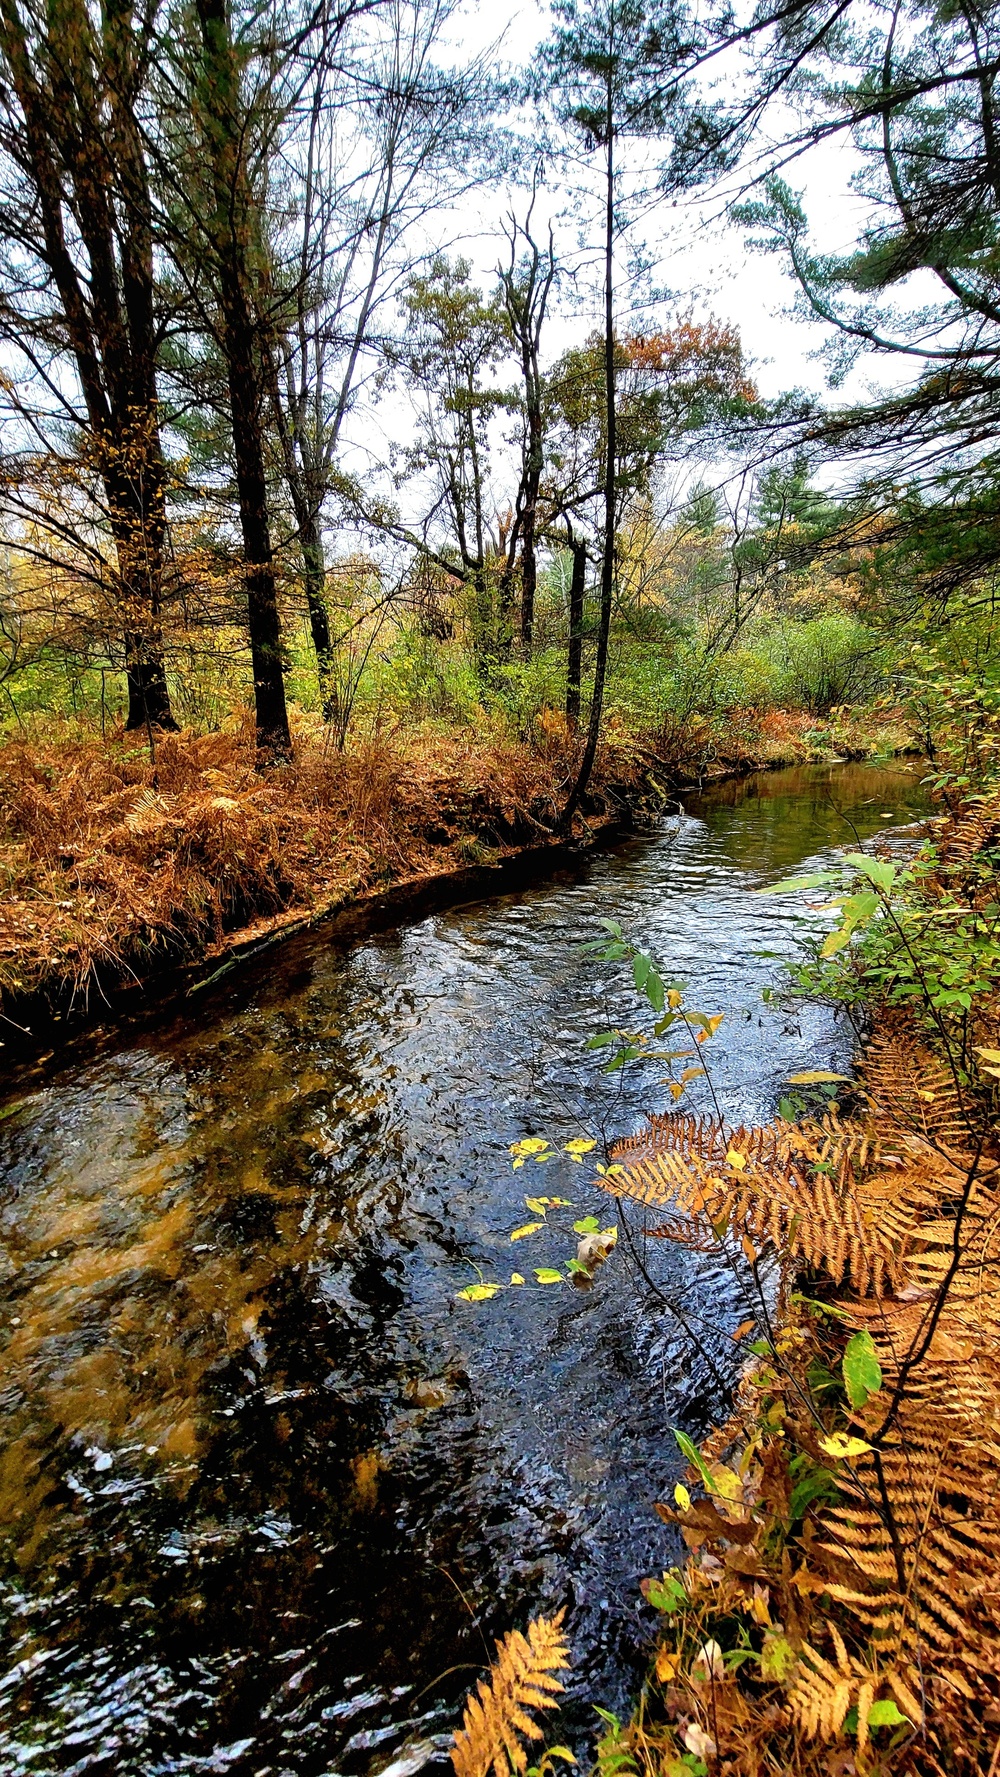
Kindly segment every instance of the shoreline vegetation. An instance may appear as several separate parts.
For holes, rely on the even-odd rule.
[[[896,717],[864,713],[829,718],[822,726],[802,710],[732,717],[725,730],[683,735],[609,733],[599,752],[589,793],[570,833],[558,833],[558,816],[575,759],[575,743],[558,714],[544,711],[531,743],[430,727],[373,738],[338,752],[317,720],[300,717],[293,763],[259,774],[250,717],[215,733],[161,734],[152,746],[126,731],[102,739],[68,724],[43,736],[10,734],[0,749],[0,868],[5,888],[0,910],[0,1033],[8,1061],[91,1019],[113,1014],[119,999],[203,965],[209,976],[291,930],[399,890],[401,901],[419,885],[474,871],[489,894],[492,870],[555,848],[587,846],[597,830],[640,821],[662,811],[674,791],[782,765],[888,755],[906,750],[906,729]]]
[[[700,1446],[676,1433],[686,1470],[657,1512],[674,1533],[675,1564],[643,1581],[642,1593],[659,1616],[649,1673],[629,1722],[603,1712],[594,1770],[602,1777],[877,1777],[977,1777],[1000,1769],[1000,1510],[995,1482],[1000,1445],[1000,1316],[994,1272],[1000,1259],[1000,1148],[996,1121],[1000,1028],[996,1002],[1000,799],[992,788],[957,794],[954,776],[910,861],[878,845],[846,856],[843,867],[763,891],[833,893],[839,921],[793,970],[790,991],[849,1011],[860,1039],[853,1079],[820,1073],[791,1076],[798,1089],[765,1128],[728,1128],[717,1117],[665,1114],[614,1147],[597,1183],[627,1209],[639,1205],[649,1235],[715,1255],[740,1277],[747,1318],[731,1333],[743,1360],[729,1415]],[[456,1777],[483,1777],[512,1722],[507,1641],[455,1734]],[[572,1662],[559,1619],[535,1623],[520,1656],[535,1707],[554,1707],[550,1670]],[[528,1652],[558,1650],[533,1678]]]

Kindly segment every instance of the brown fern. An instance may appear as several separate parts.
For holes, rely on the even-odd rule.
[[[758,1249],[770,1246],[812,1268],[824,1267],[837,1284],[847,1275],[858,1293],[880,1293],[900,1282],[919,1215],[938,1200],[923,1168],[914,1164],[910,1149],[893,1158],[897,1171],[879,1173],[869,1188],[852,1178],[853,1163],[882,1151],[878,1134],[862,1123],[847,1124],[834,1117],[822,1123],[726,1131],[717,1121],[684,1115],[653,1116],[647,1129],[615,1148],[616,1169],[601,1182],[611,1194],[630,1198],[653,1209],[675,1213],[652,1231],[700,1248],[727,1231],[738,1234]]]
[[[525,1710],[556,1708],[554,1696],[565,1688],[552,1674],[569,1666],[569,1650],[562,1634],[563,1610],[551,1618],[538,1617],[529,1622],[527,1636],[513,1630],[497,1643],[497,1658],[466,1703],[462,1727],[455,1732],[451,1755],[456,1777],[486,1777],[492,1768],[496,1777],[511,1777],[514,1772],[524,1773],[528,1758],[519,1736],[536,1741],[543,1738],[542,1730]]]

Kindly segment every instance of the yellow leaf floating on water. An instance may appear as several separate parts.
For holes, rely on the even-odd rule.
[[[565,1145],[564,1151],[577,1160],[582,1160],[583,1155],[592,1151],[596,1148],[597,1144],[595,1140],[584,1138],[575,1138]]]
[[[536,1220],[520,1226],[511,1233],[510,1238],[512,1242],[529,1236],[544,1226],[544,1222]]]
[[[536,1280],[539,1284],[547,1284],[560,1283],[564,1280],[561,1272],[552,1268],[541,1267],[535,1269],[534,1273]]]
[[[524,1277],[519,1273],[513,1272],[510,1279],[511,1285],[523,1285],[525,1281]]]
[[[489,1284],[479,1283],[467,1287],[457,1293],[457,1299],[476,1302],[492,1299],[504,1286],[494,1283]]]

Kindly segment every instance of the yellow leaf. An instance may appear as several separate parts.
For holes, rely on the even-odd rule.
[[[748,1236],[744,1235],[741,1240],[741,1244],[744,1255],[747,1261],[751,1266],[755,1265],[758,1257],[758,1253],[756,1248]]]
[[[539,1198],[526,1196],[524,1200],[527,1208],[536,1215],[544,1216],[546,1212],[547,1201]]]
[[[520,1141],[510,1145],[509,1151],[514,1155],[524,1157],[537,1155],[547,1149],[550,1144],[545,1138],[526,1138]]]
[[[523,1285],[525,1281],[524,1277],[520,1273],[512,1272],[510,1281],[512,1285]]]
[[[669,989],[667,995],[667,1004],[670,1009],[675,1010],[681,1006],[682,1002],[682,993],[676,989]]]
[[[674,1486],[674,1497],[675,1501],[681,1510],[685,1512],[690,1511],[692,1504],[691,1496],[685,1485],[679,1482]]]
[[[728,1164],[735,1170],[741,1172],[746,1169],[747,1161],[746,1156],[737,1150],[731,1148],[727,1153],[726,1158]]]
[[[789,1084],[804,1085],[846,1082],[849,1077],[823,1070],[811,1070],[790,1075]]]
[[[863,1439],[836,1432],[819,1439],[820,1448],[838,1460],[852,1458],[870,1451],[873,1447]]]
[[[600,1231],[600,1239],[612,1247],[617,1244],[618,1232],[617,1226],[614,1225]]]
[[[673,1099],[676,1103],[684,1093],[684,1085],[676,1082],[670,1082],[668,1088]]]
[[[509,1239],[513,1242],[531,1235],[545,1224],[541,1221],[533,1221],[519,1227],[512,1232]]]
[[[712,1483],[712,1489],[720,1497],[728,1501],[732,1501],[742,1498],[742,1484],[739,1478],[732,1470],[721,1464],[712,1463],[709,1467]]]
[[[974,1047],[977,1054],[984,1056],[987,1061],[996,1063],[1000,1063],[1000,1050],[993,1049],[985,1046],[976,1045]]]
[[[679,1656],[662,1646],[657,1653],[655,1665],[655,1673],[658,1680],[662,1683],[666,1683],[676,1677],[680,1665]]]
[[[581,1138],[575,1138],[565,1145],[565,1152],[577,1157],[592,1151],[597,1145],[596,1140]]]
[[[458,1299],[474,1302],[492,1299],[503,1287],[499,1284],[487,1284],[482,1283],[469,1286],[457,1293]]]

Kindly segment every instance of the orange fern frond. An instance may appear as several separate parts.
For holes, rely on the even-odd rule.
[[[524,1773],[528,1758],[519,1738],[542,1740],[542,1730],[525,1711],[529,1709],[555,1709],[555,1695],[565,1688],[552,1674],[569,1666],[569,1650],[562,1633],[563,1610],[551,1618],[538,1617],[529,1623],[526,1635],[513,1630],[497,1643],[497,1659],[467,1701],[461,1728],[455,1731],[451,1755],[456,1777],[488,1777],[491,1768],[496,1777],[512,1777],[513,1772]]]
[[[676,1212],[661,1225],[664,1234],[683,1238],[683,1217],[691,1224],[685,1244],[703,1246],[710,1231],[729,1231],[749,1238],[758,1249],[769,1245],[811,1267],[824,1266],[836,1283],[848,1275],[858,1293],[878,1293],[900,1281],[913,1229],[921,1211],[934,1201],[919,1168],[887,1183],[881,1179],[869,1204],[860,1185],[848,1191],[834,1175],[874,1140],[867,1130],[832,1122],[797,1128],[786,1125],[728,1132],[710,1119],[668,1115],[651,1118],[649,1128],[614,1149],[615,1170],[602,1181],[605,1190],[660,1211]]]

